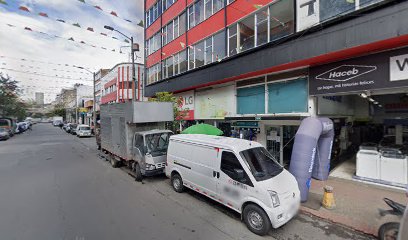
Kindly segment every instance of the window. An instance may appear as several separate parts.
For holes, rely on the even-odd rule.
[[[143,150],[140,148],[144,146],[143,140],[143,136],[141,135],[135,135],[134,143],[134,147],[136,147],[140,149],[138,150]]]
[[[227,175],[232,179],[239,182],[252,186],[253,186],[248,176],[237,158],[234,153],[225,151],[222,152],[221,161],[221,171]],[[237,171],[242,171],[244,176],[241,180],[237,175]]]
[[[287,0],[283,0],[271,5],[270,8],[270,41],[273,41],[279,39],[288,35],[294,33],[294,20],[293,1]]]
[[[259,86],[258,86],[242,88],[237,89],[237,113],[240,114],[260,114],[265,113],[265,85],[261,85]]]
[[[245,160],[252,173],[252,174],[257,181],[261,181],[269,179],[278,175],[283,171],[283,167],[277,163],[273,156],[263,147],[256,147],[240,152],[241,158]]]
[[[200,23],[204,20],[204,0],[199,0],[194,4],[195,12],[195,23],[196,25]]]
[[[167,44],[168,43],[167,40],[167,34],[168,36],[167,31],[167,25],[163,27],[162,30],[162,38],[163,46]]]
[[[204,53],[205,59],[204,64],[207,64],[212,63],[213,59],[212,61],[213,50],[212,52],[213,43],[212,42],[213,38],[211,37],[209,38],[204,41],[205,43],[205,55]]]
[[[166,61],[167,71],[167,76],[165,77],[171,77],[175,74],[172,73],[174,73],[173,64],[173,58],[172,56],[168,58],[164,61]]]
[[[238,53],[237,44],[237,24],[232,24],[228,29],[228,56],[232,56]]]
[[[296,80],[292,80],[284,82],[272,83],[268,84],[268,113],[283,113],[304,112],[308,112],[308,103],[307,105],[308,93],[307,80],[303,78]]]
[[[213,0],[213,14],[214,14],[224,7],[224,1],[222,0]]]
[[[188,48],[189,55],[188,58],[188,67],[189,71],[190,69],[194,69],[195,67],[195,56],[194,52],[195,54],[194,47],[192,46]]]
[[[157,64],[152,66],[146,70],[147,72],[147,84],[150,84],[155,82],[161,80],[161,77],[160,64]]]
[[[179,60],[178,58],[179,66],[179,72],[177,73],[182,73],[186,71],[187,71],[187,51],[185,50],[179,53]]]
[[[240,47],[240,51],[244,51],[250,49],[254,47],[254,34],[255,30],[254,21],[254,15],[252,15],[247,18],[241,22],[239,24],[239,31]]]
[[[199,67],[204,65],[204,41],[202,41],[194,46],[195,54],[195,68]]]
[[[162,12],[164,12],[167,8],[167,4],[166,0],[162,0]]]
[[[236,0],[226,0],[227,4],[228,5],[234,2]]]
[[[268,9],[264,9],[266,10],[262,10],[256,14],[255,18],[256,20],[256,46],[258,46],[268,42]]]
[[[179,17],[175,18],[173,21],[174,29],[173,33],[174,31],[174,38],[172,39],[176,39],[179,35]]]
[[[179,35],[181,35],[185,33],[186,29],[186,12],[182,13],[179,17]]]
[[[173,40],[173,21],[171,21],[167,26],[167,40],[166,42],[168,43]]]
[[[205,10],[205,19],[209,18],[212,14],[212,0],[204,0]]]
[[[194,8],[194,5],[193,5],[189,7],[188,12],[188,27],[189,29],[195,26]]]
[[[218,61],[224,58],[225,56],[225,32],[223,31],[218,33],[213,36],[213,61]]]

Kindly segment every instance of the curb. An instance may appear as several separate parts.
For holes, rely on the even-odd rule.
[[[356,221],[352,219],[348,218],[343,215],[340,215],[332,213],[328,213],[322,212],[315,210],[302,206],[301,205],[300,210],[300,211],[305,214],[309,214],[319,218],[327,220],[333,223],[338,224],[362,233],[370,235],[374,237],[377,237],[377,232],[378,234],[376,227],[365,224],[359,221]]]

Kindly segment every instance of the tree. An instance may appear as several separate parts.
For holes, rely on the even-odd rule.
[[[17,85],[17,81],[13,80],[8,76],[4,76],[1,72],[0,74],[0,116],[16,117],[20,120],[24,119],[27,115],[26,110],[26,106],[19,97],[19,90]]]
[[[149,101],[160,102],[172,102],[173,104],[174,120],[172,123],[171,130],[175,131],[179,130],[180,122],[186,115],[189,109],[181,110],[181,106],[183,105],[183,99],[175,96],[171,93],[167,92],[157,92],[154,97],[149,99]]]

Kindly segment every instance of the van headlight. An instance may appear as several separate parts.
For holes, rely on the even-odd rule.
[[[280,206],[280,202],[278,194],[274,191],[270,191],[268,190],[269,193],[273,204],[274,209],[275,208],[279,206]]]
[[[146,164],[146,170],[154,170],[156,168],[155,165],[151,164]]]

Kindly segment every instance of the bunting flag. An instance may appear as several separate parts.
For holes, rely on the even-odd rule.
[[[8,5],[6,1],[4,0],[0,0],[0,4]]]
[[[55,20],[63,23],[65,23],[65,21],[61,19],[59,19]]]
[[[130,43],[129,40],[125,39],[124,42],[126,43]]]
[[[85,44],[87,44],[83,41],[82,41],[79,43]]]
[[[78,24],[80,23],[75,23],[71,25],[73,25],[73,26],[81,28],[82,27]]]
[[[108,35],[105,33],[100,33],[101,35],[106,36]]]
[[[6,24],[10,27],[15,27],[15,26],[11,24]]]
[[[94,7],[99,10],[103,11],[101,7],[96,5]]]
[[[20,6],[19,9],[20,10],[28,12],[30,12],[30,10],[28,8],[24,6]]]
[[[26,27],[23,29],[30,31],[32,31],[32,29],[28,27]]]
[[[116,17],[118,17],[117,13],[113,11],[112,10],[110,14]]]
[[[74,41],[76,41],[72,38],[74,37],[71,37],[67,40]]]
[[[181,42],[180,43],[181,47],[184,48],[185,48],[185,43]]]
[[[263,7],[263,5],[257,4],[252,5],[255,7],[253,8],[259,9]]]
[[[137,25],[141,27],[144,27],[144,23],[142,19]]]
[[[167,54],[163,52],[162,51],[162,55],[165,56]]]
[[[89,27],[88,26],[87,30],[93,32],[94,32],[93,28]]]
[[[117,40],[119,39],[113,36],[112,37],[113,39]]]
[[[112,49],[112,52],[115,52],[115,49]]]
[[[44,17],[48,17],[49,16],[45,13],[41,12],[37,15]]]

